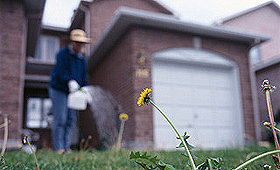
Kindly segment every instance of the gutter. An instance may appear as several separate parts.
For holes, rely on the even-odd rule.
[[[247,44],[251,47],[259,44],[269,40],[271,38],[267,36],[263,36],[256,34],[246,33],[225,28],[211,26],[192,23],[188,22],[184,22],[177,19],[172,16],[158,13],[150,12],[145,11],[132,8],[124,7],[120,7],[115,14],[113,18],[101,36],[96,43],[90,54],[88,62],[89,68],[90,73],[93,69],[104,56],[123,35],[130,26],[134,26],[150,28],[155,28],[170,31],[203,36],[234,41]]]
[[[253,67],[253,71],[255,72],[259,71],[263,69],[267,69],[265,68],[270,67],[272,66],[280,63],[280,59],[278,55],[277,57],[276,57],[273,59],[266,62],[263,62],[258,64],[254,66]]]

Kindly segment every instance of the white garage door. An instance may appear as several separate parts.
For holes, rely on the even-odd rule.
[[[189,142],[193,145],[199,148],[208,149],[230,147],[243,144],[242,125],[240,101],[240,93],[238,89],[238,77],[232,63],[225,59],[212,53],[194,50],[179,49],[166,52],[158,53],[154,56],[152,76],[153,76],[153,101],[162,108],[167,115],[175,125],[182,135],[185,131],[190,137]],[[154,141],[156,149],[175,149],[179,142],[174,132],[158,111],[154,110]]]

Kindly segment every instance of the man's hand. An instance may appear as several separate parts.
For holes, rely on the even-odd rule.
[[[68,85],[70,93],[77,91],[80,87],[76,80],[70,80],[68,83]]]

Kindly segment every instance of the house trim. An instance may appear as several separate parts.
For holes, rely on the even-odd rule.
[[[280,8],[278,4],[276,2],[272,1],[267,1],[269,2],[266,2],[262,4],[256,6],[243,11],[237,13],[230,16],[224,18],[216,22],[215,24],[220,25],[221,25],[225,22],[226,22],[230,20],[232,20],[239,17],[255,11],[266,6],[272,5],[278,9],[279,11],[280,9]]]
[[[96,67],[98,63],[106,53],[122,36],[130,26],[146,27],[172,31],[175,32],[187,33],[196,35],[200,35],[209,37],[214,38],[236,41],[250,45],[251,47],[266,41],[269,40],[269,37],[256,34],[246,33],[229,29],[205,25],[196,24],[187,22],[183,22],[169,15],[160,14],[126,7],[120,7],[115,14],[113,18],[97,42],[91,53],[88,63],[89,63],[89,71]]]
[[[252,67],[254,68],[252,68],[254,72],[255,72],[259,71],[268,67],[271,67],[272,66],[280,63],[280,58],[279,57],[275,57],[275,59],[265,62],[259,64],[255,66]]]

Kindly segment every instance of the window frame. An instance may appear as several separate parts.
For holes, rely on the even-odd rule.
[[[37,43],[36,49],[34,57],[28,57],[28,61],[32,63],[53,64],[55,64],[56,60],[56,53],[59,51],[60,47],[60,38],[56,36],[50,35],[40,35],[39,39]],[[49,47],[48,40],[50,39],[55,41],[54,49],[55,48],[52,59],[48,58],[49,54],[48,56]],[[37,48],[41,48],[40,51],[38,51],[39,49]],[[39,47],[40,46],[42,47]]]

